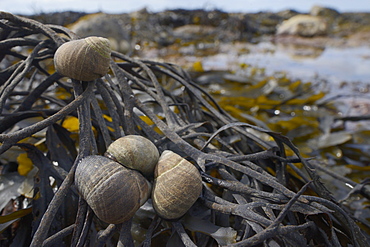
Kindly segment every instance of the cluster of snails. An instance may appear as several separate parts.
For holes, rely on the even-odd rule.
[[[100,78],[108,72],[111,58],[111,49],[109,40],[105,38],[92,36],[82,39],[69,41],[60,46],[56,51],[54,57],[54,63],[56,71],[63,76],[67,76],[73,79],[84,81],[91,81]]]
[[[160,217],[167,219],[174,219],[182,217],[198,198],[202,190],[201,177],[196,167],[180,156],[169,150],[164,151],[160,157],[156,146],[146,138],[135,135],[130,135],[118,139],[109,146],[105,156],[92,155],[85,158],[77,165],[75,176],[75,183],[80,194],[87,202],[99,219],[109,223],[117,224],[129,220],[135,213],[147,200],[151,194],[154,209]],[[83,39],[69,41],[60,46],[55,52],[54,63],[56,71],[60,74],[80,81],[91,81],[99,78],[108,72],[109,68],[111,51],[109,40],[101,37],[88,37]],[[154,176],[153,189],[146,177]]]
[[[75,183],[78,190],[81,195],[87,202],[99,219],[105,222],[116,224],[124,222],[130,219],[140,207],[146,202],[151,194],[154,209],[159,216],[169,220],[179,218],[184,215],[197,199],[201,193],[202,187],[201,177],[199,172],[195,166],[188,161],[172,151],[166,150],[160,156],[156,146],[149,140],[141,136],[135,135],[129,135],[118,139],[111,144],[108,148],[105,156],[99,156],[97,155],[89,156],[81,160],[76,169],[75,178]],[[146,178],[152,176],[154,172],[154,177],[153,188]]]

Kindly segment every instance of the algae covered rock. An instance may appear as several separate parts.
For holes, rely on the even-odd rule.
[[[294,35],[306,37],[320,36],[328,34],[328,26],[325,20],[319,16],[301,15],[296,15],[281,24],[277,29],[277,35]]]
[[[87,15],[81,18],[75,23],[68,27],[78,35],[82,37],[95,36],[104,37],[110,40],[113,50],[125,53],[130,49],[130,43],[129,28],[124,25],[129,24],[123,20],[119,15],[113,15],[101,13]]]
[[[327,18],[336,18],[341,15],[340,14],[338,11],[332,8],[324,7],[316,5],[311,8],[310,13],[313,16],[321,16]]]

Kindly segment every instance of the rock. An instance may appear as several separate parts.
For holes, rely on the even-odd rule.
[[[340,14],[337,10],[330,8],[319,6],[313,6],[310,11],[310,15],[315,16],[320,16],[326,18],[334,19],[341,15]]]
[[[184,15],[186,14],[179,13],[179,10],[167,10],[163,12],[159,12],[157,15],[158,17],[158,21],[159,25],[169,27],[174,28],[185,25],[189,24],[191,21],[191,17],[188,15]]]
[[[194,10],[176,9],[153,13],[144,8],[136,12],[111,15],[102,13],[86,15],[86,13],[72,12],[64,12],[35,15],[29,17],[45,23],[64,25],[76,32],[82,37],[93,35],[103,36],[110,39],[114,50],[124,53],[128,50],[132,53],[138,52],[137,48],[133,50],[134,44],[140,50],[153,47],[160,48],[181,44],[199,45],[198,43],[213,44],[240,41],[256,43],[270,39],[281,39],[282,42],[290,36],[281,34],[291,34],[290,39],[294,39],[315,36],[335,40],[346,39],[354,34],[352,43],[365,42],[368,34],[362,32],[369,31],[370,21],[370,13],[354,12],[345,12],[341,13],[334,9],[316,6],[311,9],[310,15],[303,15],[296,11],[290,9],[278,12],[238,13],[228,13],[217,10],[208,11],[200,9]],[[199,46],[203,51],[205,46]]]
[[[370,30],[362,30],[364,31],[359,31],[349,36],[348,37],[347,41],[347,45],[356,47],[361,46],[365,46],[369,45],[370,35]]]
[[[276,13],[279,16],[285,19],[285,20],[290,18],[296,15],[300,14],[300,13],[296,11],[291,9],[287,9],[287,10],[280,11]]]
[[[276,31],[276,26],[285,20],[284,17],[281,16],[275,13],[269,12],[259,12],[257,13],[247,14],[246,17],[249,17],[249,25],[251,25],[257,34],[262,35],[270,35],[275,33]]]
[[[69,27],[73,31],[78,35],[82,37],[95,36],[99,36],[104,37],[109,39],[111,43],[112,49],[123,53],[127,53],[130,49],[130,43],[129,28],[125,27],[125,23],[119,16],[106,14],[102,13],[93,14],[87,15],[81,18],[76,22]]]
[[[328,26],[326,22],[323,18],[318,16],[300,15],[293,16],[293,17],[282,23],[277,29],[277,35],[296,35],[304,37],[308,37],[319,36],[328,34]]]
[[[61,12],[43,13],[27,16],[26,17],[33,19],[45,24],[52,24],[64,26],[68,25],[77,21],[81,17],[86,15],[87,14],[83,12],[65,11],[66,12]]]
[[[144,19],[146,20],[150,14],[147,8],[145,7],[141,9],[140,9],[129,14],[131,18],[138,19]]]
[[[185,25],[174,29],[174,33],[175,37],[179,38],[182,40],[202,39],[216,34],[217,33],[217,29],[216,28],[211,26],[195,25],[189,24],[190,25]]]
[[[154,35],[153,41],[154,40],[159,46],[160,47],[165,47],[171,45],[175,42],[175,38],[173,37],[172,33],[170,34],[169,32],[161,31]]]

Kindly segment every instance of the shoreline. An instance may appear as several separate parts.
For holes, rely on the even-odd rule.
[[[229,13],[218,10],[209,10],[198,9],[194,10],[176,9],[154,12],[150,12],[145,9],[129,13],[115,14],[74,12],[70,11],[51,13],[44,13],[27,17],[34,19],[41,22],[65,26],[75,32],[81,37],[92,36],[101,36],[109,38],[114,50],[130,55],[145,56],[145,53],[157,48],[159,56],[166,50],[168,55],[175,53],[180,49],[193,46],[196,50],[194,54],[201,53],[205,50],[216,51],[218,44],[238,43],[243,42],[253,44],[268,42],[279,45],[301,46],[308,49],[324,49],[328,47],[343,48],[370,46],[370,12],[339,12],[334,9],[316,6],[312,8],[311,13],[298,12],[290,9],[278,12],[234,13]],[[327,26],[325,32],[310,36],[303,36],[295,33],[279,34],[279,28],[295,16],[309,16],[320,18]]]
[[[328,25],[326,33],[307,37],[299,35],[285,34],[278,34],[278,27],[293,17],[309,13],[302,13],[292,10],[287,10],[278,12],[240,13],[228,13],[217,10],[208,11],[203,9],[191,10],[177,9],[158,12],[149,12],[145,9],[129,13],[118,14],[65,12],[42,15],[34,18],[44,18],[44,22],[56,23],[61,21],[69,22],[66,26],[81,36],[93,35],[110,37],[114,49],[135,57],[170,62],[181,66],[186,69],[191,71],[195,62],[201,62],[205,70],[215,70],[236,71],[240,64],[246,63],[258,68],[266,68],[266,72],[283,72],[294,78],[312,81],[328,81],[337,88],[341,88],[341,84],[347,84],[347,88],[356,86],[355,91],[361,91],[370,81],[365,77],[359,81],[354,72],[348,72],[345,79],[339,78],[335,71],[342,73],[340,67],[347,67],[342,62],[336,70],[326,66],[335,66],[327,56],[324,61],[328,64],[315,65],[302,62],[303,59],[317,59],[328,50],[345,49],[350,50],[354,48],[370,47],[370,13],[362,12],[340,13],[333,9],[317,7],[315,11],[311,11],[311,16],[317,16],[323,19]],[[346,52],[344,56],[356,56],[355,63],[349,66],[363,66],[357,55]],[[368,63],[370,56],[366,49],[364,53],[364,62]],[[327,71],[323,75],[318,72],[323,70],[334,71],[332,75],[328,75]],[[257,48],[267,43],[271,43],[271,47],[263,48]],[[338,63],[338,53],[331,58]],[[281,56],[284,51],[291,60]],[[311,76],[307,77],[307,71],[303,71],[302,67],[309,71]],[[274,53],[280,55],[280,57],[274,57]],[[105,28],[109,31],[99,32]],[[354,79],[346,80],[353,75]]]

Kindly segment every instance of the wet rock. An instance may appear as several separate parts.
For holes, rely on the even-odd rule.
[[[213,26],[215,27],[221,25],[224,21],[228,19],[229,15],[228,13],[218,10],[214,10],[208,11],[201,9],[192,10],[180,9],[175,9],[173,10],[167,10],[163,12],[158,13],[158,20],[161,25],[169,26],[175,28],[186,25],[193,25],[191,24],[198,25]]]
[[[204,50],[204,45],[239,41],[256,43],[270,39],[279,39],[284,42],[290,35],[289,40],[295,42],[293,38],[312,37],[333,39],[337,43],[336,39],[346,39],[351,38],[353,44],[366,42],[370,23],[370,13],[340,13],[334,9],[316,6],[311,9],[310,15],[303,15],[293,10],[286,10],[278,12],[238,13],[228,13],[218,10],[187,10],[181,9],[167,10],[156,13],[143,9],[135,12],[112,15],[100,13],[87,15],[83,13],[71,12],[49,13],[30,17],[45,23],[65,25],[74,21],[74,25],[66,26],[76,32],[81,36],[99,35],[110,39],[114,49],[124,53],[128,50],[133,53],[137,52],[136,48],[130,48],[135,46],[142,50],[146,48],[163,48],[174,45],[184,46],[184,44],[197,46]],[[311,42],[316,46],[317,40]]]
[[[155,35],[153,39],[155,43],[157,43],[159,47],[165,47],[171,45],[175,42],[175,38],[172,33],[173,32],[160,31]]]
[[[216,33],[216,28],[212,27],[213,26],[193,25],[185,25],[174,29],[174,35],[182,40],[199,39],[203,39],[207,37],[208,36],[215,35]]]
[[[111,15],[102,13],[93,14],[87,15],[81,18],[76,22],[69,27],[73,31],[81,37],[96,36],[106,37],[110,40],[113,50],[116,50],[120,52],[127,53],[130,49],[130,40],[129,31],[130,27],[126,26],[127,22],[126,24],[119,15]]]
[[[149,16],[150,14],[147,8],[145,7],[141,9],[140,9],[129,14],[130,17],[136,19],[142,19],[146,20]]]
[[[313,16],[318,16],[323,18],[326,22],[330,33],[334,33],[338,31],[339,31],[339,26],[338,24],[340,20],[341,15],[337,10],[320,6],[313,6],[311,9],[310,14]]]
[[[338,18],[338,22],[336,30],[336,34],[339,36],[343,37],[347,37],[357,32],[362,31],[367,31],[369,30],[370,22],[370,13],[359,13],[355,12],[357,13],[344,13]]]
[[[27,16],[27,17],[38,21],[45,24],[52,24],[64,26],[75,22],[80,18],[86,15],[86,13],[82,12],[67,11],[63,12],[45,13],[34,15]]]
[[[185,14],[179,13],[179,10],[166,10],[168,11],[160,12],[158,14],[158,21],[159,25],[166,26],[174,28],[189,24],[191,22],[191,18],[190,16]]]
[[[370,36],[370,32],[369,30],[365,30],[363,31],[359,31],[349,36],[347,40],[347,45],[350,46],[364,46],[369,45]]]
[[[286,10],[285,10],[277,12],[276,14],[281,17],[285,19],[285,20],[289,19],[294,16],[300,14],[300,13],[294,10],[290,9]]]
[[[259,13],[249,14],[245,15],[250,18],[250,22],[249,22],[253,27],[258,35],[270,35],[275,34],[276,30],[276,26],[283,22],[286,19],[280,15],[275,13],[269,12],[257,12]]]
[[[334,19],[340,16],[340,13],[336,10],[332,8],[330,8],[319,6],[313,6],[310,11],[310,15],[315,16],[320,16],[322,17]]]
[[[311,37],[324,35],[328,35],[328,26],[326,22],[323,18],[318,16],[302,15],[301,14],[293,17],[288,20],[283,22],[277,29],[277,35],[295,35],[305,37]]]

